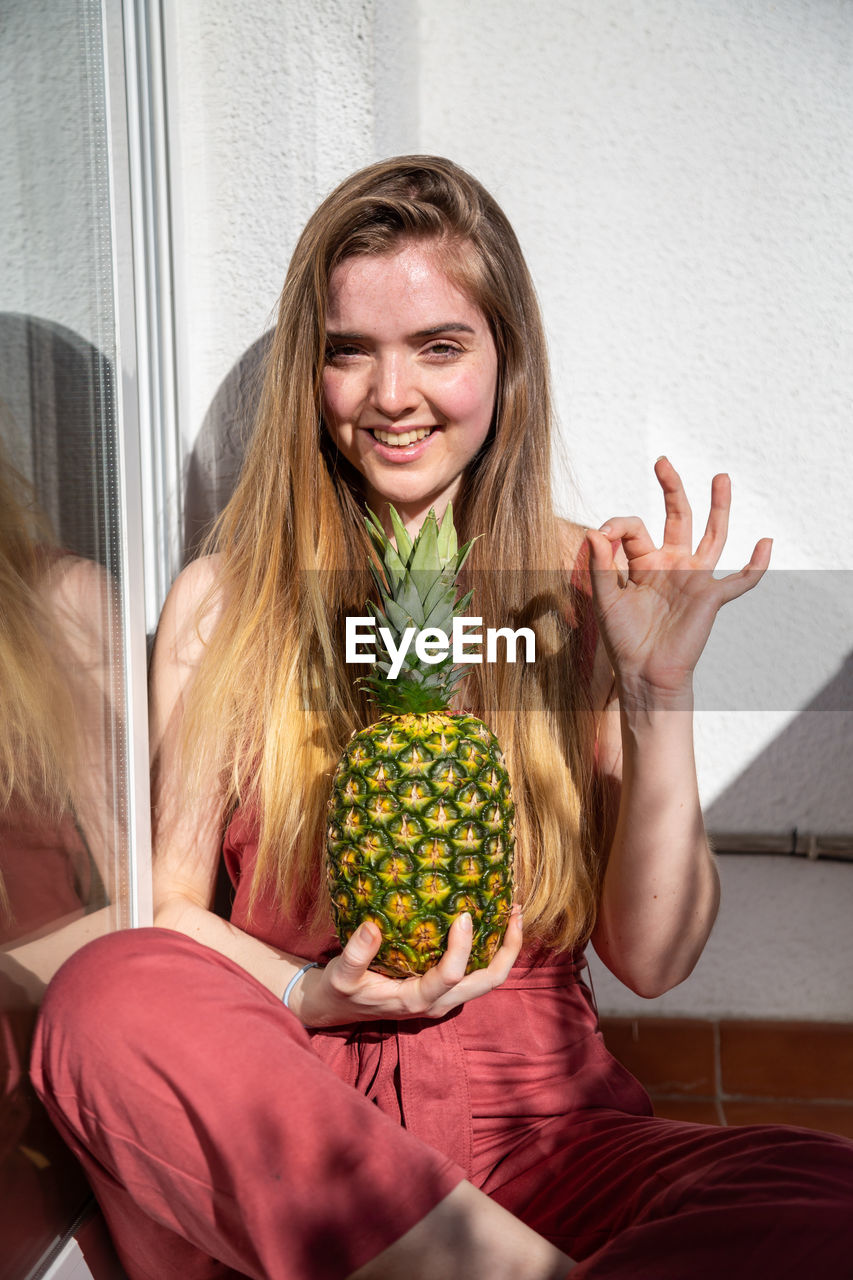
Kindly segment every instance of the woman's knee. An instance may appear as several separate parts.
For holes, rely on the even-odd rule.
[[[33,1048],[31,1072],[34,1085],[42,1095],[77,1089],[82,1082],[115,1077],[116,1072],[123,1074],[159,1041],[168,1040],[170,1025],[179,1029],[197,992],[224,982],[241,983],[242,971],[193,940],[170,930],[147,928],[115,932],[89,943],[69,958],[48,987],[39,1017]]]

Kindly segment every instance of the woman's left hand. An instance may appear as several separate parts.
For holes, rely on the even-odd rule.
[[[706,643],[719,607],[754,587],[769,565],[772,540],[759,540],[746,567],[717,580],[713,575],[726,541],[732,489],[728,475],[717,474],[712,481],[711,507],[705,531],[696,549],[692,551],[692,513],[680,477],[667,458],[659,458],[654,469],[664,494],[666,515],[663,544],[656,548],[641,519],[632,516],[609,519],[598,531],[588,530],[593,597],[602,638],[615,673],[620,697],[631,696],[663,702],[676,701],[690,690],[693,670]],[[625,556],[620,570],[616,557],[621,545]]]

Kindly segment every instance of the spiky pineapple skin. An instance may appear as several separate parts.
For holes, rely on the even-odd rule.
[[[481,720],[467,713],[431,712],[387,715],[352,736],[335,772],[329,807],[327,838],[327,867],[333,912],[342,945],[365,919],[377,923],[382,933],[382,945],[371,967],[396,978],[421,973],[441,959],[452,920],[467,909],[473,917],[473,940],[468,972],[488,965],[501,943],[511,909],[514,810],[507,771],[497,738]]]

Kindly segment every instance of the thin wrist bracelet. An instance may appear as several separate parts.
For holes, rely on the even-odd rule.
[[[290,980],[285,989],[282,998],[282,1002],[285,1008],[289,1010],[290,1006],[289,1001],[290,996],[297,983],[308,970],[315,967],[319,967],[317,962],[308,962],[299,969]]]

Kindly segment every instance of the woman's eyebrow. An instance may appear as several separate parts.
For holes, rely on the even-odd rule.
[[[461,322],[448,322],[439,324],[413,332],[411,337],[420,339],[430,337],[442,333],[457,332],[474,334],[475,330],[471,326]],[[356,331],[337,331],[327,330],[326,339],[330,341],[354,341],[363,340],[366,335]]]
[[[423,338],[433,336],[440,333],[453,332],[461,332],[474,334],[475,330],[469,325],[459,322],[448,322],[429,327],[415,332],[412,336],[418,338]]]

